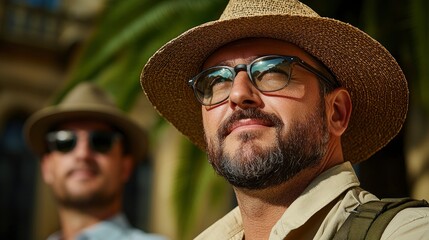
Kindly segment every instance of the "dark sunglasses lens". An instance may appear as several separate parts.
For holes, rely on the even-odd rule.
[[[90,142],[93,150],[98,151],[96,152],[104,153],[108,152],[111,148],[114,142],[116,137],[118,136],[116,133],[112,132],[92,132],[90,136]]]
[[[64,153],[69,152],[75,147],[76,143],[76,136],[73,132],[69,131],[59,131],[55,132],[52,132],[48,134],[48,145],[50,150],[53,151],[59,151]]]
[[[281,89],[287,86],[289,82],[291,73],[291,63],[290,59],[286,58],[278,57],[268,57],[255,62],[252,65],[250,71],[254,82],[260,91],[276,91]]]
[[[223,67],[215,67],[206,70],[196,77],[197,78],[195,86],[196,94],[202,104],[207,105],[211,105],[219,103],[228,98],[233,82],[234,74],[230,69]]]

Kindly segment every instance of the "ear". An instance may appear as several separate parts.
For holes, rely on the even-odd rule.
[[[326,96],[326,102],[328,127],[331,133],[332,134],[339,137],[344,133],[347,128],[349,123],[352,110],[352,104],[350,95],[348,91],[344,88],[338,88],[333,91]]]
[[[134,166],[134,159],[130,154],[126,154],[128,155],[123,156],[123,166],[122,179],[125,184],[129,179],[132,173]]]
[[[41,167],[41,171],[42,177],[45,183],[49,185],[50,184],[53,182],[53,178],[52,171],[51,172],[53,162],[51,158],[51,155],[47,154],[44,154],[41,159],[40,161]]]

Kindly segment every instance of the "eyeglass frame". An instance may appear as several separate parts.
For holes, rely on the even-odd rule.
[[[306,70],[312,73],[317,76],[319,81],[323,80],[322,84],[327,84],[326,89],[335,89],[341,86],[339,83],[326,67],[323,66],[329,74],[329,77],[325,76],[323,73],[301,59],[297,56],[275,55],[265,55],[254,59],[250,64],[239,64],[233,67],[220,65],[211,67],[203,70],[198,74],[186,83],[191,87],[198,102],[205,106],[212,106],[223,102],[229,98],[229,93],[225,99],[218,102],[211,104],[204,104],[200,99],[197,92],[198,91],[195,86],[198,78],[205,72],[215,68],[225,68],[233,73],[232,80],[233,83],[239,71],[246,71],[249,79],[253,86],[261,92],[271,92],[278,91],[285,88],[288,84],[279,89],[275,90],[265,91],[260,90],[252,76],[250,70],[253,64],[266,58],[278,58],[287,59],[290,64],[296,63],[302,67]],[[289,82],[291,75],[289,75]],[[292,65],[291,67],[291,73],[292,71]]]

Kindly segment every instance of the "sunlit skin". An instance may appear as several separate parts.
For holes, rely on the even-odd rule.
[[[319,98],[317,94],[319,90],[316,78],[312,74],[300,67],[296,67],[293,71],[294,76],[287,87],[279,91],[261,94],[251,83],[248,78],[246,72],[242,71],[238,73],[231,91],[229,100],[214,107],[204,107],[203,112],[203,118],[206,136],[213,136],[219,127],[220,123],[236,109],[243,108],[258,107],[265,111],[274,113],[281,118],[285,125],[285,129],[288,129],[287,125],[291,117],[299,117],[303,118],[306,110],[315,108]],[[275,41],[275,43],[267,43],[268,49],[265,45],[249,42],[225,47],[211,55],[204,64],[205,68],[218,65],[225,65],[234,66],[242,63],[247,64],[260,56],[272,54],[288,55],[301,57],[305,61],[311,62],[309,58],[302,54],[291,45],[286,49],[284,43]],[[260,122],[251,119],[247,119],[236,123],[230,130],[229,136],[225,139],[226,151],[231,152],[238,148],[245,148],[251,151],[251,144],[258,144],[262,145],[270,144],[275,135],[274,129]],[[240,141],[235,141],[238,134],[244,131],[252,131],[260,136],[253,141],[245,145]],[[307,79],[315,79],[311,82]],[[288,108],[288,112],[283,110]],[[265,101],[268,97],[269,101]]]
[[[271,229],[287,208],[316,176],[327,169],[342,162],[343,158],[340,138],[346,129],[351,114],[351,101],[348,92],[343,88],[338,88],[325,97],[327,128],[330,136],[327,148],[327,153],[317,166],[310,169],[306,169],[289,181],[278,186],[260,190],[253,190],[234,188],[241,211],[246,239],[267,239]],[[317,108],[320,101],[318,80],[315,75],[295,65],[291,81],[287,87],[276,92],[262,93],[255,88],[249,80],[246,72],[242,71],[237,74],[229,98],[225,101],[217,105],[209,107],[202,106],[202,114],[205,133],[210,144],[217,144],[216,132],[226,118],[238,109],[257,108],[267,113],[273,113],[283,122],[284,126],[281,135],[287,136],[292,121],[304,121],[307,114]],[[238,64],[247,64],[258,57],[271,54],[280,55],[297,56],[317,69],[321,69],[316,62],[303,50],[292,44],[277,40],[259,38],[261,39],[246,39],[231,43],[220,48],[207,58],[204,64],[204,68],[220,65],[236,66]],[[276,137],[275,130],[272,126],[262,121],[253,119],[242,119],[234,124],[228,130],[224,140],[224,151],[228,154],[240,153],[242,157],[250,162],[254,147],[267,148],[273,144]],[[243,140],[243,134],[253,136],[250,140]]]
[[[59,212],[63,219],[73,219],[66,222],[62,222],[62,230],[65,237],[72,237],[82,229],[98,222],[99,220],[108,218],[116,214],[121,210],[122,200],[122,193],[124,185],[129,178],[132,170],[133,162],[131,155],[124,155],[122,141],[115,141],[109,152],[101,153],[92,150],[89,145],[88,138],[88,131],[99,130],[111,130],[110,126],[104,123],[96,121],[74,121],[60,125],[58,129],[71,130],[75,130],[78,136],[78,141],[75,148],[71,152],[65,153],[54,151],[44,154],[41,160],[42,174],[44,181],[51,187],[53,192],[59,203]],[[89,204],[78,204],[75,206],[68,204],[63,204],[66,199],[68,202],[85,203]],[[98,204],[94,204],[94,199],[101,197],[104,199]]]

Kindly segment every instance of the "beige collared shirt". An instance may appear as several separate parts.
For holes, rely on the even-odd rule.
[[[358,179],[350,163],[347,162],[336,166],[326,171],[316,178],[306,189],[290,206],[271,230],[270,240],[291,239],[316,239],[320,240],[331,239],[348,216],[350,212],[360,204],[377,199],[374,195],[358,187],[359,183]],[[396,240],[401,239],[407,240],[414,239],[429,239],[429,208],[414,208],[412,209],[406,209],[397,214],[387,227],[381,239],[385,240],[392,239]],[[238,206],[207,229],[194,239],[198,240],[202,239],[225,240],[242,240],[244,235],[240,211]]]

